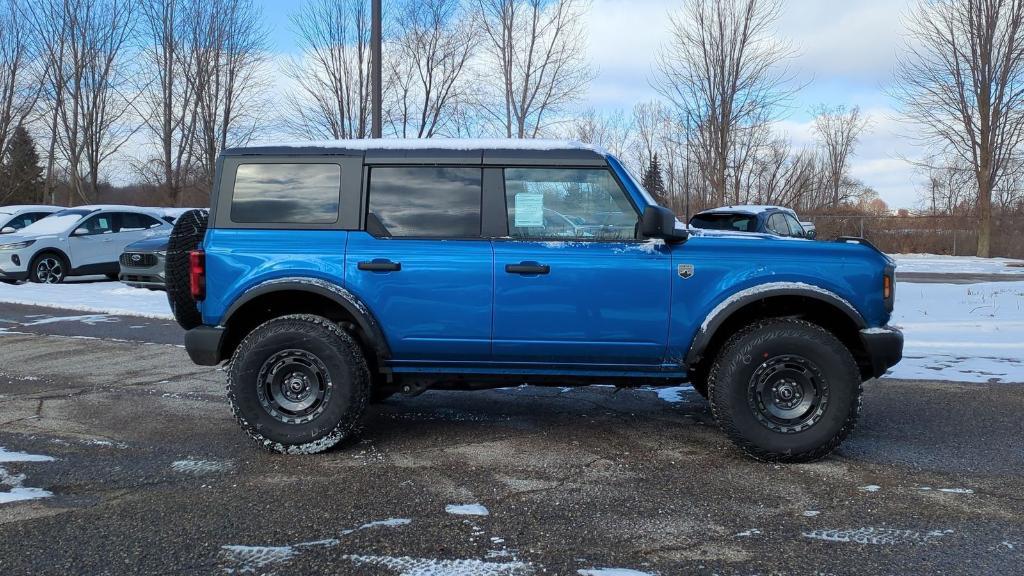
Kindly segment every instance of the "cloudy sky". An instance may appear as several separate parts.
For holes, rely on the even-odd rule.
[[[787,0],[777,35],[790,41],[799,54],[792,64],[800,81],[808,85],[794,99],[788,112],[778,123],[779,130],[789,135],[796,147],[812,139],[810,109],[818,104],[860,106],[872,120],[869,132],[863,136],[852,166],[852,174],[876,189],[891,208],[912,207],[916,204],[922,177],[901,158],[914,158],[921,154],[907,136],[908,128],[897,121],[893,103],[886,93],[901,43],[902,20],[913,0],[857,0],[853,1]],[[630,109],[637,103],[658,97],[650,85],[656,55],[668,39],[668,14],[678,9],[680,0],[592,0],[587,16],[588,58],[598,72],[588,94],[589,105],[603,110]],[[296,50],[287,19],[301,1],[262,0],[275,50],[285,54]]]

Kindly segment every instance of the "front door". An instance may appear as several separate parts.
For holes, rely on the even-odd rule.
[[[493,346],[494,361],[550,365],[583,364],[606,368],[660,365],[664,359],[668,334],[671,284],[671,254],[662,242],[637,239],[638,211],[611,172],[603,168],[505,168],[504,173],[509,239],[494,241],[495,296]]]
[[[93,215],[81,222],[69,238],[69,245],[72,268],[79,269],[89,266],[110,262],[108,255],[116,250],[115,243],[118,239],[116,215],[108,212]],[[85,231],[81,234],[77,231]]]
[[[351,232],[347,243],[345,270],[346,286],[366,302],[382,327],[396,365],[435,362],[479,362],[489,360],[493,282],[492,275],[493,259],[491,242],[481,239],[481,167],[392,166],[370,167],[368,174],[368,204],[366,232]]]

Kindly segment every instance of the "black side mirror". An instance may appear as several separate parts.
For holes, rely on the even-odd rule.
[[[688,231],[676,228],[676,219],[674,213],[666,208],[659,206],[651,205],[646,207],[640,221],[640,233],[647,238],[662,239],[669,243],[685,241],[688,237]]]

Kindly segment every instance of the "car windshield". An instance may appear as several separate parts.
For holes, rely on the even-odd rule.
[[[757,216],[749,214],[721,213],[696,214],[689,222],[692,227],[704,229],[723,230],[745,232],[756,232],[757,226]]]
[[[63,232],[69,230],[75,224],[92,211],[80,209],[69,209],[57,212],[38,221],[22,229],[18,234],[25,235],[54,234]]]

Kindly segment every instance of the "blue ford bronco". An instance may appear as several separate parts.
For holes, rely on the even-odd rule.
[[[186,350],[195,363],[212,366],[227,361],[228,396],[235,416],[246,433],[267,449],[284,453],[318,453],[355,434],[369,402],[436,389],[472,390],[523,384],[564,386],[606,383],[630,387],[690,384],[707,399],[721,428],[748,456],[769,461],[809,461],[830,453],[851,432],[859,415],[863,381],[879,376],[902,358],[903,334],[887,325],[894,302],[894,262],[866,241],[850,238],[829,242],[686,230],[669,210],[659,206],[615,157],[595,147],[560,141],[378,140],[329,142],[230,149],[221,154],[209,213],[190,212],[177,221],[167,253],[168,296],[177,319],[186,329]]]

